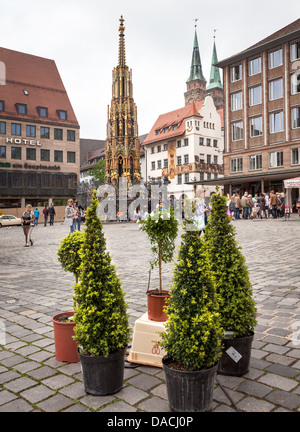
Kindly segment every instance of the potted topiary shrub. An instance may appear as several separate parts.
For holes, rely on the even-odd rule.
[[[150,242],[153,255],[153,259],[150,264],[152,269],[158,266],[159,276],[159,287],[153,290],[148,289],[147,293],[148,305],[148,319],[155,321],[166,321],[167,317],[164,311],[166,301],[169,297],[169,290],[163,290],[162,283],[162,262],[166,263],[172,261],[175,248],[175,241],[178,231],[178,222],[175,216],[173,209],[165,210],[159,206],[156,211],[146,215],[146,217],[140,221],[142,230],[147,234]]]
[[[75,324],[73,320],[74,311],[66,311],[68,312],[59,313],[52,317],[54,332],[56,355],[56,359],[59,361],[72,362],[79,362],[77,344],[74,339],[74,328]],[[83,244],[84,233],[82,232],[75,231],[64,238],[61,242],[57,253],[58,259],[62,266],[63,270],[71,272],[75,277],[77,284],[80,271],[80,258],[79,251]]]
[[[168,319],[165,324],[165,331],[160,334],[161,340],[157,343],[164,348],[167,354],[163,359],[163,367],[165,374],[169,405],[172,411],[187,412],[202,412],[211,410],[213,398],[214,383],[218,361],[221,355],[221,339],[223,335],[218,310],[218,304],[215,292],[214,280],[210,268],[207,252],[197,229],[194,229],[193,223],[184,220],[184,231],[177,261],[175,265],[173,283],[167,309]]]
[[[218,295],[222,327],[225,331],[225,336],[223,340],[223,353],[219,362],[218,373],[229,375],[240,376],[246,373],[249,369],[252,342],[256,323],[256,312],[255,303],[252,297],[252,288],[247,267],[243,256],[235,238],[235,230],[230,219],[227,214],[226,198],[218,192],[212,195],[211,202],[211,213],[205,231],[204,237],[216,282],[216,291]]]
[[[95,395],[113,394],[120,390],[123,385],[123,379],[126,349],[130,339],[130,332],[126,304],[123,290],[115,268],[112,264],[110,255],[106,250],[106,242],[101,221],[97,216],[98,199],[94,190],[91,206],[87,209],[86,218],[86,227],[83,247],[81,251],[81,270],[79,282],[75,286],[75,312],[74,317],[75,325],[75,338],[79,344],[79,356],[82,368],[84,387],[87,393]]]

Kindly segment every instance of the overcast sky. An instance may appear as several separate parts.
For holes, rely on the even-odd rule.
[[[133,95],[138,111],[139,135],[149,132],[158,115],[184,106],[184,94],[191,63],[194,34],[194,19],[198,19],[197,28],[201,59],[205,78],[209,81],[214,29],[218,29],[215,36],[219,61],[243,50],[300,17],[300,0],[205,0],[114,0],[110,1],[96,0],[0,0],[1,34],[0,45],[3,47],[55,60],[80,126],[82,138],[106,139],[107,107],[111,101],[112,69],[118,64],[118,35],[119,19],[122,14],[125,20],[126,63],[133,72]]]

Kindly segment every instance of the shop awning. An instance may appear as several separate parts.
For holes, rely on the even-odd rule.
[[[284,187],[285,189],[292,188],[300,188],[300,177],[295,177],[290,179],[284,180]]]

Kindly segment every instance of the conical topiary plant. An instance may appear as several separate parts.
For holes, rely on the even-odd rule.
[[[212,208],[210,217],[207,224],[204,237],[216,282],[216,290],[220,307],[221,323],[226,335],[223,339],[223,353],[218,365],[218,373],[226,375],[241,376],[249,371],[252,344],[256,322],[256,312],[255,303],[252,297],[252,288],[244,256],[243,256],[235,238],[235,229],[227,213],[226,197],[217,193],[212,195],[211,204]]]
[[[204,237],[216,282],[216,289],[219,299],[221,319],[221,324],[225,331],[232,332],[234,337],[240,337],[247,336],[253,331],[256,324],[256,314],[255,303],[252,297],[252,287],[244,257],[241,252],[241,247],[238,246],[235,236],[235,230],[230,219],[227,214],[226,197],[217,193],[212,195],[211,202],[211,213],[205,231]]]
[[[167,310],[168,319],[165,325],[167,330],[160,334],[162,340],[157,343],[164,348],[167,354],[163,359],[163,367],[165,372],[168,397],[171,410],[188,412],[197,411],[210,411],[213,399],[214,382],[217,369],[217,364],[222,352],[221,343],[223,331],[220,325],[220,321],[213,277],[211,273],[207,254],[198,230],[191,229],[193,224],[186,220],[184,224],[185,228],[174,273],[173,284]]]
[[[191,230],[192,222],[184,221],[185,232],[182,236],[182,242],[179,250],[178,259],[174,271],[173,284],[167,310],[168,320],[166,324],[166,330],[161,335],[161,344],[170,358],[177,362],[178,366],[189,371],[195,371],[209,368],[216,364],[221,354],[221,339],[224,333],[220,327],[217,298],[216,300],[214,281],[210,269],[207,252],[197,230]]]
[[[75,300],[76,304],[74,320],[76,324],[75,329],[75,337],[78,342],[83,354],[91,356],[101,356],[108,357],[108,355],[127,346],[130,338],[130,332],[127,311],[127,307],[120,280],[117,275],[115,267],[111,264],[111,258],[109,254],[106,250],[106,242],[103,231],[102,223],[97,216],[98,199],[96,197],[96,191],[94,191],[91,205],[88,209],[86,215],[86,226],[84,243],[81,253],[82,264],[79,283],[75,287]]]

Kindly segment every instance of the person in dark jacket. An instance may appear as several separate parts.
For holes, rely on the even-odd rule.
[[[50,217],[50,226],[53,226],[54,223],[55,209],[53,205],[53,203],[51,203],[48,209],[48,213]]]
[[[232,219],[235,220],[236,207],[235,200],[235,196],[232,196],[230,201],[229,204],[229,211]]]
[[[43,210],[44,220],[44,225],[46,228],[47,224],[49,212],[48,211],[48,207],[46,204]]]
[[[260,218],[266,218],[266,207],[265,198],[263,193],[260,193],[260,196],[258,198],[258,205],[260,209]]]

